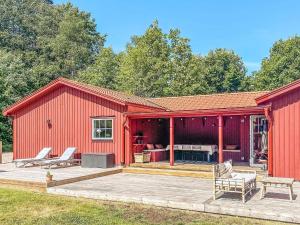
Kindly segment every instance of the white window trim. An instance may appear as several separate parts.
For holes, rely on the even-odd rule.
[[[102,140],[106,141],[104,140],[112,141],[114,136],[114,118],[110,117],[94,117],[96,118],[92,118],[92,140],[100,140],[100,141]],[[111,120],[112,122],[112,136],[113,137],[109,138],[94,137],[94,121],[96,120]]]

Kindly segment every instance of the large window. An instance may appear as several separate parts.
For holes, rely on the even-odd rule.
[[[113,138],[113,119],[111,118],[94,118],[92,121],[92,138],[95,140],[112,140]]]

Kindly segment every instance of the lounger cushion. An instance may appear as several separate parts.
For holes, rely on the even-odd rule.
[[[245,181],[245,182],[249,182],[255,180],[256,178],[256,174],[246,173],[236,173],[234,172],[231,174],[233,179],[235,178],[238,179],[243,179],[244,177]]]
[[[225,179],[223,181],[223,185],[228,185],[230,184],[232,186],[236,185],[240,185],[242,184],[242,180],[243,178],[245,179],[245,183],[249,183],[254,181],[256,177],[256,175],[254,174],[237,173],[232,173],[231,176],[231,178]],[[222,184],[222,180],[218,180],[217,179],[216,184],[220,185]]]

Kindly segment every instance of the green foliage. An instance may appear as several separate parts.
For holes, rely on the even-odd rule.
[[[13,54],[5,50],[0,50],[0,87],[1,91],[0,96],[0,108],[3,109],[17,100],[18,100],[21,95],[29,92],[28,88],[26,84],[27,75],[25,71],[26,67],[19,55]],[[10,118],[4,117],[1,112],[0,117],[0,121],[1,139],[4,140],[4,143],[11,143],[12,134]]]
[[[13,145],[11,144],[4,144],[2,147],[2,151],[5,152],[12,152],[13,150]]]
[[[217,49],[213,51],[210,51],[204,59],[205,69],[205,80],[207,81],[210,93],[233,92],[244,90],[245,87],[243,85],[245,81],[246,77],[246,69],[244,64],[241,58],[232,51],[224,49]]]
[[[78,78],[78,80],[87,83],[112,89],[116,89],[116,77],[119,72],[120,56],[114,53],[112,49],[113,48],[103,48],[100,52],[96,59],[94,64],[93,64],[86,69],[79,73]]]
[[[118,87],[122,90],[137,95],[151,97],[163,95],[164,93],[163,89],[167,86],[167,79],[170,69],[170,61],[169,63],[170,49],[167,37],[158,26],[156,20],[146,31],[144,35],[140,36],[133,36],[131,41],[128,45],[126,50],[121,60],[120,69],[120,73],[118,77]]]
[[[63,17],[59,24],[57,34],[54,38],[49,45],[51,54],[61,73],[63,73],[59,75],[70,76],[74,76],[78,70],[85,68],[92,62],[99,51],[100,47],[102,47],[104,42],[104,38],[97,33],[96,29],[96,25],[93,20],[90,19],[90,14],[85,12],[81,12],[76,8],[74,8],[69,2],[69,4],[58,7]]]
[[[270,51],[270,56],[262,61],[262,65],[261,70],[254,74],[254,85],[256,89],[261,90],[270,90],[281,86],[291,82],[295,80],[300,79],[300,37],[296,36],[287,40],[280,40],[276,42],[273,46]]]
[[[181,36],[179,29],[172,29],[166,33],[160,28],[157,21],[153,22],[142,35],[132,37],[124,52],[117,54],[113,52],[112,48],[104,48],[105,36],[96,31],[96,25],[90,14],[80,10],[69,3],[61,5],[54,5],[52,0],[0,0],[0,89],[0,110],[56,78],[61,76],[112,89],[121,90],[136,95],[148,97],[189,95],[239,91],[272,89],[300,78],[300,37],[296,36],[285,41],[281,40],[275,43],[270,52],[270,56],[262,61],[262,69],[251,76],[246,76],[246,68],[241,58],[232,51],[224,49],[214,49],[204,56],[193,54],[189,39]],[[0,115],[0,124],[1,138],[5,144],[11,143],[11,120]]]
[[[0,106],[2,111],[6,107],[22,97],[46,84],[59,76],[74,78],[79,71],[84,69],[93,63],[104,43],[105,37],[99,34],[96,30],[96,25],[89,13],[81,12],[70,4],[62,5],[53,5],[52,1],[46,0],[0,0],[0,84],[2,92],[0,94]],[[9,119],[0,115],[0,121],[1,137],[4,143],[11,143],[11,125]]]
[[[189,39],[181,37],[179,29],[171,29],[168,34],[164,33],[158,25],[157,21],[155,21],[146,31],[143,35],[133,37],[121,59],[120,70],[118,77],[118,86],[122,90],[134,94],[147,97],[201,94],[215,92],[228,92],[242,90],[245,88],[246,70],[241,58],[237,56],[234,52],[221,49],[209,52],[208,56],[204,57],[193,55],[191,48],[189,44]]]

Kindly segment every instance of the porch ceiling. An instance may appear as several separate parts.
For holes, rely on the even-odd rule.
[[[172,111],[150,112],[143,113],[139,112],[140,113],[126,113],[127,116],[131,118],[159,118],[180,117],[187,117],[208,116],[217,116],[221,115],[223,116],[244,115],[255,115],[264,114],[264,107],[262,106],[256,106],[258,107],[254,107],[232,108],[211,109],[203,110],[194,110]]]

